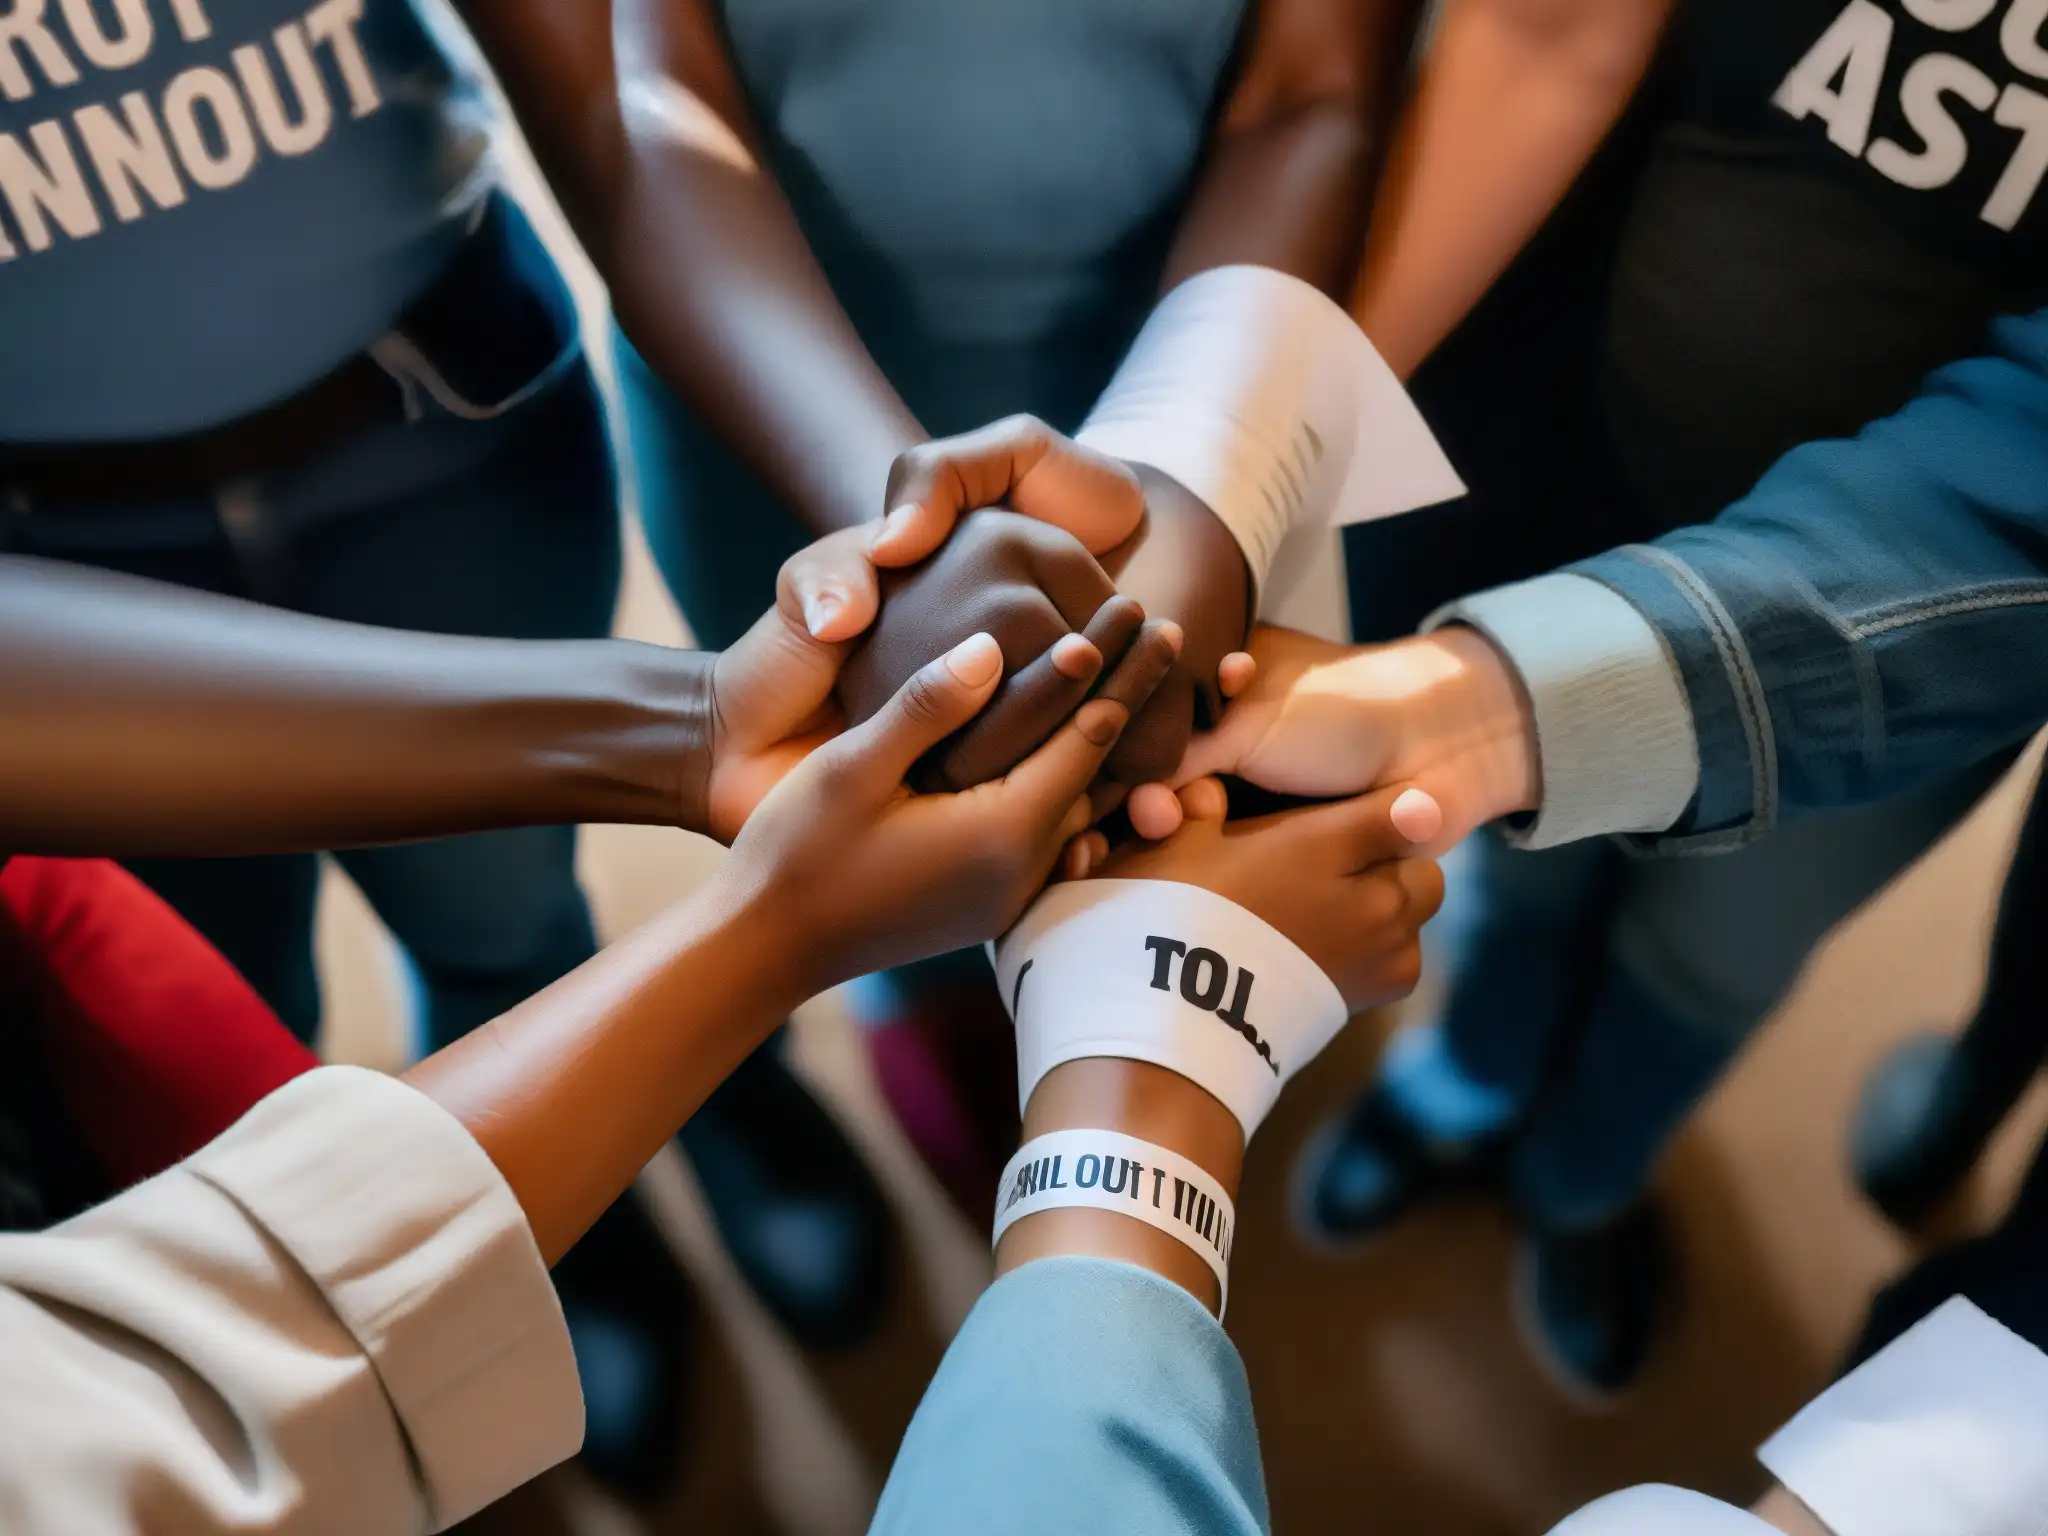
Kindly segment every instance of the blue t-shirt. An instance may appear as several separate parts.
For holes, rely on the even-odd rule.
[[[245,415],[310,384],[375,339],[445,266],[488,191],[489,108],[475,77],[409,0],[16,0],[0,26],[0,442],[119,441],[178,435]]]

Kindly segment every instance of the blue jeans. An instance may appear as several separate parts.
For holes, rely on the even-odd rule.
[[[407,333],[423,366],[387,365],[400,384],[390,413],[306,461],[192,496],[41,508],[16,497],[0,515],[0,549],[105,567],[341,620],[422,631],[527,638],[599,637],[609,630],[621,570],[616,483],[601,399],[581,347],[570,297],[522,217],[501,199],[467,247],[459,301]],[[593,924],[574,872],[575,828],[566,826],[506,831],[334,854],[402,945],[418,982],[426,1046],[437,1048],[538,990],[595,953]],[[312,939],[319,859],[311,854],[253,858],[137,861],[133,867],[227,955],[302,1039],[318,1027],[319,997]]]
[[[1964,817],[2011,760],[2002,756],[1928,789],[1862,809],[1801,820],[1742,850],[1707,858],[1642,859],[1603,839],[1535,852],[1511,849],[1488,831],[1473,838],[1446,936],[1449,993],[1441,1017],[1405,1028],[1388,1044],[1379,1081],[1407,1119],[1432,1140],[1449,1146],[1507,1135],[1509,1191],[1524,1217],[1550,1230],[1576,1230],[1607,1221],[1643,1195],[1663,1148],[1759,1025],[1787,995],[1816,944]]]

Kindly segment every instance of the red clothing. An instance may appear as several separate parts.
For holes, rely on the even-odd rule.
[[[124,1187],[196,1152],[281,1084],[317,1065],[228,961],[153,892],[113,862],[16,856],[0,865],[0,902],[44,973],[36,985],[42,1052],[78,1128],[111,1180]]]

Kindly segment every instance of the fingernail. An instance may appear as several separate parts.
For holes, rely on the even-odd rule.
[[[844,605],[837,596],[828,592],[812,592],[803,597],[803,608],[807,629],[814,638],[823,638],[824,632],[834,619],[843,611]]]
[[[1169,620],[1162,620],[1159,626],[1161,633],[1175,656],[1180,655],[1184,642],[1184,632],[1176,622]]]
[[[877,542],[884,542],[903,533],[918,515],[919,509],[917,503],[907,503],[892,510],[884,520]]]
[[[1078,681],[1094,675],[1101,667],[1103,658],[1097,647],[1085,637],[1077,634],[1068,634],[1055,643],[1051,656],[1053,668],[1068,679]]]
[[[998,645],[991,635],[984,632],[973,635],[954,647],[944,658],[948,669],[959,682],[969,687],[978,687],[994,678],[1001,669],[1002,655]]]
[[[1443,814],[1440,804],[1429,794],[1421,789],[1411,788],[1399,794],[1389,810],[1390,819],[1396,830],[1411,841],[1419,844],[1429,842],[1440,832],[1443,824]]]

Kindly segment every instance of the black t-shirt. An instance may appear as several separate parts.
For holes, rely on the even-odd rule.
[[[1607,318],[1602,392],[1614,441],[1649,532],[1711,517],[1792,445],[1845,434],[1902,406],[1933,368],[1982,349],[1989,320],[2048,302],[2048,0],[1681,0],[1664,61],[1655,126],[1619,244]]]

